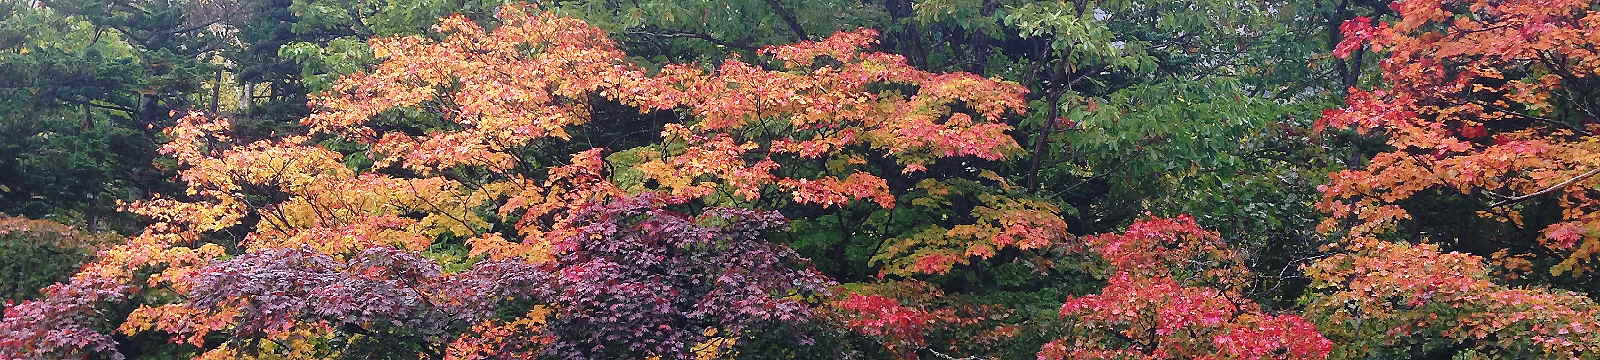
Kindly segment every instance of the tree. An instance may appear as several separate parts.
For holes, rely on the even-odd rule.
[[[1312,285],[1317,291],[1304,314],[1340,346],[1333,351],[1336,358],[1365,358],[1373,356],[1394,356],[1490,358],[1580,358],[1594,352],[1600,343],[1591,330],[1600,325],[1600,309],[1591,298],[1574,292],[1537,287],[1513,287],[1498,283],[1495,270],[1480,257],[1456,252],[1442,252],[1437,245],[1376,242],[1350,252],[1332,255],[1316,263],[1306,271],[1317,281]]]
[[[612,355],[686,357],[709,348],[737,351],[738,340],[756,338],[755,328],[804,320],[805,302],[785,297],[820,293],[827,284],[792,253],[757,236],[778,224],[774,213],[715,208],[768,198],[809,206],[838,206],[861,194],[890,209],[897,201],[875,173],[850,167],[750,177],[734,176],[748,160],[771,172],[779,155],[816,163],[821,156],[852,158],[842,148],[862,151],[898,174],[914,173],[945,158],[997,159],[1013,148],[998,117],[1020,106],[1020,88],[969,74],[935,74],[917,71],[896,56],[859,51],[873,36],[868,30],[764,50],[794,72],[771,71],[732,60],[710,75],[680,64],[649,77],[596,28],[521,5],[502,7],[492,29],[455,15],[441,20],[436,37],[400,36],[371,41],[378,65],[342,78],[327,91],[311,98],[317,112],[302,121],[309,133],[256,140],[234,136],[229,120],[193,114],[176,121],[161,152],[173,158],[187,187],[182,197],[160,197],[128,207],[155,222],[125,244],[108,250],[69,282],[53,287],[45,298],[17,306],[1,323],[8,356],[73,356],[91,351],[116,356],[108,325],[125,336],[165,332],[204,356],[275,354],[293,356],[469,356],[511,347],[571,358]],[[629,169],[656,183],[625,183],[601,149],[584,149],[562,141],[581,138],[600,108],[645,112],[681,109],[691,123],[665,125],[664,135],[684,144],[657,147],[664,170],[644,161]],[[1009,222],[983,224],[941,250],[983,258],[969,249],[1027,248],[1060,233],[1050,229]],[[120,322],[95,315],[105,306],[134,297],[149,301]],[[804,105],[837,98],[839,107],[818,115]],[[766,84],[771,94],[734,91],[733,84]],[[694,152],[732,156],[720,162],[694,162]],[[751,95],[772,96],[771,107],[748,108]],[[353,302],[356,292],[383,294],[381,301]],[[774,126],[771,136],[745,137],[756,126]],[[518,343],[516,335],[533,332],[549,339]],[[638,320],[659,325],[636,335]],[[666,204],[693,215],[671,214]],[[875,88],[908,87],[905,93]],[[719,189],[736,196],[711,197]],[[915,135],[918,141],[889,141]]]
[[[954,166],[965,158],[1000,160],[1019,149],[1007,135],[1003,115],[1021,110],[1021,89],[1012,84],[963,73],[935,74],[913,69],[901,56],[861,51],[875,42],[876,32],[865,30],[837,34],[824,40],[761,50],[792,71],[769,71],[735,60],[726,61],[710,76],[684,66],[663,69],[666,86],[699,120],[690,126],[667,125],[663,134],[669,144],[684,143],[683,149],[668,149],[637,166],[645,178],[678,195],[706,197],[726,185],[720,197],[748,201],[762,200],[771,186],[796,204],[842,207],[863,198],[883,210],[895,209],[912,183],[946,197],[950,193],[939,174],[921,174],[941,159]],[[1051,205],[1005,194],[1006,180],[980,171],[978,177],[997,183],[994,187],[969,187],[981,202],[970,207],[974,224],[944,228],[917,217],[924,225],[881,242],[874,257],[886,273],[942,273],[972,257],[988,258],[1004,247],[1038,248],[1065,235],[1065,225]],[[910,93],[872,91],[873,86],[911,88]]]
[[[122,107],[142,127],[153,128],[172,111],[185,108],[188,102],[183,95],[200,90],[200,82],[213,72],[207,56],[230,45],[231,38],[223,25],[236,20],[244,13],[242,3],[234,1],[128,1],[112,3],[78,0],[54,0],[45,2],[50,9],[76,17],[100,29],[116,32],[128,44],[141,51],[132,52],[140,65],[141,79],[133,93],[119,95],[137,100]]]
[[[138,224],[114,213],[117,200],[133,200],[147,192],[168,190],[161,173],[150,167],[156,145],[150,129],[136,120],[138,111],[137,91],[148,78],[139,60],[140,50],[115,32],[73,15],[29,1],[0,1],[4,25],[0,27],[0,76],[8,80],[0,88],[0,109],[9,114],[0,125],[0,135],[6,139],[0,146],[0,211],[35,218],[48,218],[81,225],[90,230],[135,228]]]
[[[1596,111],[1585,101],[1590,67],[1597,60],[1584,48],[1594,43],[1583,35],[1594,25],[1588,3],[1579,1],[1441,4],[1436,2],[1408,1],[1393,4],[1400,17],[1392,23],[1375,23],[1364,17],[1345,23],[1346,39],[1335,52],[1346,56],[1367,44],[1389,54],[1381,65],[1388,88],[1352,91],[1344,108],[1327,111],[1320,126],[1381,133],[1393,150],[1374,156],[1364,168],[1339,172],[1323,190],[1325,200],[1318,206],[1332,215],[1324,229],[1348,228],[1348,239],[1364,241],[1411,220],[1405,201],[1433,190],[1466,195],[1484,218],[1539,229],[1538,239],[1516,239],[1506,245],[1471,248],[1486,255],[1499,250],[1557,260],[1549,269],[1552,274],[1583,275],[1599,242],[1585,230],[1593,226],[1588,192],[1594,183],[1588,162],[1592,155],[1586,140],[1591,135],[1589,113]],[[1540,204],[1554,205],[1563,211],[1551,218],[1539,217]]]
[[[1306,130],[1318,110],[1334,104],[1337,78],[1324,56],[1334,46],[1325,39],[1323,12],[1346,2],[1197,0],[1154,2],[1149,1],[1000,1],[1005,34],[1016,37],[998,43],[1010,44],[997,52],[1013,59],[1012,75],[1031,87],[1030,116],[1018,124],[1020,140],[1029,147],[1024,161],[1000,172],[1017,180],[1037,195],[1062,205],[1073,228],[1084,233],[1111,232],[1150,213],[1160,216],[1191,214],[1203,225],[1222,234],[1269,283],[1251,291],[1272,292],[1270,303],[1291,304],[1303,283],[1295,269],[1316,252],[1323,239],[1309,228],[1319,219],[1311,205],[1318,195],[1313,188],[1321,183],[1345,148],[1312,144]]]
[[[576,1],[553,4],[553,12],[582,19],[613,34],[633,54],[649,61],[672,62],[691,60],[713,60],[734,51],[752,52],[762,47],[816,39],[840,30],[881,24],[880,13],[872,11],[875,4],[846,1],[743,0],[716,2],[655,1],[623,2],[593,1]]]
[[[1326,359],[1332,344],[1308,322],[1296,315],[1267,313],[1241,294],[1249,276],[1238,254],[1221,242],[1218,234],[1201,229],[1190,216],[1169,219],[1149,219],[1131,224],[1125,233],[1099,235],[1085,238],[1084,243],[1108,262],[1113,274],[1099,294],[1069,298],[1061,308],[1061,316],[1075,321],[1067,337],[1045,345],[1038,355],[1042,359],[1170,359],[1189,358],[1220,359]]]
[[[97,249],[113,243],[117,237],[111,234],[86,233],[75,228],[51,221],[0,215],[0,257],[4,258],[2,269],[5,281],[0,283],[0,300],[8,303],[34,298],[39,295],[38,290],[50,284],[66,279],[80,265],[88,261]]]
[[[1365,50],[1387,54],[1380,64],[1385,86],[1368,90],[1351,88],[1343,108],[1327,110],[1317,125],[1319,129],[1352,129],[1358,134],[1379,137],[1389,146],[1360,167],[1337,172],[1324,187],[1318,207],[1330,215],[1320,228],[1340,236],[1332,254],[1307,269],[1317,285],[1306,315],[1341,345],[1334,355],[1352,358],[1387,354],[1447,357],[1578,357],[1593,351],[1594,303],[1588,296],[1551,287],[1576,287],[1593,295],[1592,268],[1597,241],[1593,235],[1594,196],[1593,108],[1588,101],[1595,64],[1593,29],[1600,23],[1590,1],[1398,1],[1389,6],[1397,15],[1388,22],[1360,16],[1342,24],[1343,38],[1334,53],[1344,58]]]
[[[543,290],[553,294],[548,303],[561,311],[550,316],[547,323],[553,338],[544,353],[559,358],[578,359],[609,358],[648,354],[669,358],[693,358],[709,351],[737,353],[742,338],[753,338],[810,321],[809,305],[801,300],[826,293],[831,282],[806,264],[805,260],[784,246],[767,241],[761,235],[784,224],[781,214],[730,208],[711,208],[695,219],[661,208],[673,198],[645,195],[590,206],[576,214],[578,231],[554,242],[557,277]],[[787,331],[802,334],[800,338],[787,339],[792,347],[805,347],[810,341],[803,332]]]

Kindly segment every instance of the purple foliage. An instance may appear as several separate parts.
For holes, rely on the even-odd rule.
[[[116,351],[116,343],[112,337],[97,330],[95,326],[101,323],[99,308],[102,303],[121,300],[127,292],[127,287],[114,280],[93,276],[79,276],[66,283],[58,283],[45,288],[43,298],[7,307],[4,313],[4,320],[0,322],[0,359],[85,358],[89,352],[99,353],[113,359],[122,359],[123,355]]]
[[[784,225],[784,218],[777,213],[723,208],[713,209],[697,219],[663,209],[665,201],[650,194],[603,204],[589,205],[575,214],[579,232],[557,242],[559,275],[554,278],[554,296],[550,302],[561,308],[551,320],[550,330],[557,338],[546,354],[565,359],[610,358],[620,356],[658,355],[669,359],[692,358],[692,347],[709,339],[703,331],[716,328],[724,335],[771,325],[791,324],[806,318],[808,306],[788,296],[823,293],[831,285],[825,277],[810,268],[806,261],[787,247],[762,240],[762,232]]]
[[[375,324],[405,330],[405,336],[420,337],[446,336],[492,315],[495,307],[505,298],[533,295],[544,282],[546,272],[529,265],[515,262],[485,262],[468,271],[444,275],[436,263],[411,252],[389,248],[372,248],[343,261],[306,249],[271,249],[251,252],[205,268],[197,274],[191,294],[191,305],[203,308],[236,306],[243,312],[234,333],[239,337],[258,337],[301,321],[325,321],[341,330],[370,333]]]
[[[552,340],[542,355],[563,359],[634,358],[656,355],[668,359],[693,358],[693,348],[709,339],[707,330],[715,329],[719,337],[796,325],[808,318],[809,307],[800,298],[824,293],[833,284],[789,248],[763,240],[763,232],[783,226],[784,219],[779,213],[725,208],[711,209],[696,217],[666,210],[667,199],[649,194],[583,206],[573,217],[574,228],[567,237],[553,239],[556,261],[544,265],[511,260],[483,261],[459,273],[444,273],[438,264],[413,252],[390,248],[374,248],[343,258],[303,248],[264,249],[250,252],[202,268],[193,275],[187,297],[189,306],[204,309],[236,308],[240,314],[231,330],[235,341],[258,338],[303,322],[325,322],[341,333],[365,335],[387,344],[397,341],[416,342],[432,355],[451,339],[484,320],[493,319],[508,304],[542,303],[555,309],[544,331]],[[0,325],[0,359],[73,358],[92,350],[119,358],[112,338],[97,331],[100,303],[122,300],[129,289],[114,281],[85,277],[46,289],[47,298],[10,307]]]

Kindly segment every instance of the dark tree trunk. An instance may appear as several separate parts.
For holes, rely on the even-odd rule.
[[[1045,124],[1035,136],[1032,146],[1032,156],[1025,183],[1028,189],[1037,191],[1040,187],[1039,174],[1045,159],[1048,155],[1049,151],[1048,145],[1050,136],[1055,132],[1056,120],[1060,115],[1060,99],[1065,87],[1058,87],[1053,89],[1046,95],[1048,106]]]
[[[807,40],[809,36],[802,25],[794,14],[782,5],[781,0],[768,0],[766,1],[773,10],[786,24],[794,36],[794,41],[803,41]]]
[[[223,71],[219,68],[215,73],[213,87],[210,96],[210,102],[208,108],[210,114],[217,114],[219,110],[219,101],[221,90],[223,75]]]
[[[898,53],[906,57],[910,63],[920,68],[927,68],[927,52],[921,40],[922,32],[919,25],[914,22],[906,22],[902,27],[891,34],[887,34],[892,42],[893,49]],[[912,17],[914,13],[910,0],[884,0],[884,6],[894,23],[900,23],[905,19]]]
[[[140,96],[138,119],[139,124],[147,128],[153,128],[160,120],[163,115],[159,97],[155,94],[141,93]]]

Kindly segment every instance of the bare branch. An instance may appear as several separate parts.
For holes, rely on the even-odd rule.
[[[808,35],[801,24],[793,13],[783,6],[780,0],[765,0],[769,5],[787,25],[793,34],[795,41],[807,41]]]
[[[748,43],[719,39],[707,34],[687,31],[671,30],[665,30],[653,31],[645,29],[626,30],[626,34],[647,36],[661,38],[688,38],[704,40],[719,45],[731,48],[743,50],[753,50],[756,48]]]
[[[1596,134],[1584,128],[1549,118],[1518,112],[1511,109],[1476,100],[1474,103],[1494,111],[1514,116],[1563,128],[1568,129],[1586,136],[1592,136]]]
[[[977,356],[973,356],[957,358],[950,355],[945,354],[929,348],[927,351],[936,356],[940,359],[949,360],[978,360],[983,359]]]
[[[1549,193],[1558,190],[1595,175],[1600,174],[1600,168],[1595,168],[1584,173],[1568,179],[1562,182],[1533,193],[1514,197],[1502,200],[1491,205],[1490,208],[1496,208],[1512,204]]]

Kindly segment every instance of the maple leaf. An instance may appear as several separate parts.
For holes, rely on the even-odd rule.
[[[1600,54],[1591,51],[1600,40],[1588,35],[1600,30],[1599,15],[1587,1],[1442,2],[1417,0],[1393,2],[1398,18],[1382,24],[1361,16],[1341,25],[1345,38],[1334,51],[1341,57],[1368,43],[1388,57],[1379,63],[1385,85],[1379,89],[1350,91],[1342,108],[1325,111],[1317,128],[1353,128],[1361,133],[1380,132],[1392,150],[1374,156],[1364,168],[1339,172],[1321,190],[1323,198],[1318,207],[1332,216],[1324,230],[1340,220],[1351,224],[1344,243],[1351,246],[1389,230],[1413,215],[1399,205],[1434,190],[1450,190],[1479,197],[1483,216],[1496,221],[1523,221],[1519,204],[1543,198],[1557,199],[1562,210],[1558,219],[1548,219],[1543,239],[1526,239],[1530,245],[1545,247],[1553,256],[1552,273],[1580,275],[1592,267],[1600,239],[1592,233],[1571,231],[1572,224],[1593,224],[1598,216],[1591,210],[1600,203],[1595,190],[1600,184],[1594,170],[1600,167],[1600,150],[1592,145],[1593,127],[1578,115],[1599,110],[1590,105],[1558,101],[1556,95],[1584,91],[1578,80],[1592,77],[1600,62]],[[1484,18],[1473,14],[1496,14]],[[1543,62],[1527,59],[1555,59]]]
[[[1111,265],[1113,274],[1100,293],[1068,298],[1060,309],[1060,316],[1071,321],[1074,335],[1047,343],[1037,355],[1042,359],[1080,359],[1084,358],[1197,359],[1320,359],[1328,357],[1333,344],[1298,315],[1263,313],[1258,306],[1241,295],[1239,281],[1251,276],[1214,233],[1203,230],[1188,215],[1171,219],[1154,218],[1135,222],[1123,233],[1084,237],[1085,245],[1102,255]],[[1235,262],[1212,269],[1192,268],[1191,264]]]

